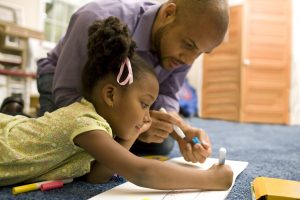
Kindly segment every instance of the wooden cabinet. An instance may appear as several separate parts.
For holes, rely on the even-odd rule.
[[[202,117],[246,122],[271,123],[289,124],[289,102],[291,53],[291,4],[290,0],[246,0],[239,5],[232,6],[230,9],[230,23],[228,33],[223,43],[210,54],[204,56],[202,100]]]
[[[42,39],[44,35],[40,32],[25,28],[8,22],[0,21],[0,105],[5,97],[12,95],[20,95],[24,100],[25,107],[25,111],[29,111],[31,84],[30,85],[31,78],[35,78],[35,73],[27,72],[28,62],[27,60],[28,56],[28,39],[31,38]]]

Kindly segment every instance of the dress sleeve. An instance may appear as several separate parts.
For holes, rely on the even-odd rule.
[[[85,132],[96,130],[100,130],[105,132],[111,136],[112,138],[112,131],[109,125],[103,118],[99,117],[95,117],[87,115],[86,115],[75,118],[76,122],[74,124],[73,131],[70,138],[73,144],[73,140],[76,136]]]

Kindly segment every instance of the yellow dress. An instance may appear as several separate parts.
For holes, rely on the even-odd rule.
[[[80,177],[89,172],[91,163],[94,159],[81,148],[75,145],[73,142],[74,137],[87,131],[96,130],[101,130],[105,131],[112,137],[112,131],[108,123],[100,116],[96,112],[93,105],[83,98],[81,101],[60,109],[51,113],[45,113],[44,117],[36,118],[28,118],[24,116],[11,116],[0,113],[0,186],[8,185],[23,182],[34,182],[38,181]]]

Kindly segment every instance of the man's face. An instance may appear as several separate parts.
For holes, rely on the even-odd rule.
[[[153,40],[155,48],[159,56],[160,62],[164,69],[169,70],[175,69],[181,65],[186,64],[191,65],[196,58],[203,53],[209,53],[222,42],[223,38],[223,34],[217,34],[218,30],[217,30],[210,26],[210,24],[206,22],[193,22],[179,23],[175,21],[160,27],[154,34]]]

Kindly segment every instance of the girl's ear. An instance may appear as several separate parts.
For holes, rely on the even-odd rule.
[[[104,101],[107,106],[112,107],[113,107],[113,106],[115,102],[117,93],[117,89],[114,85],[110,84],[105,85],[102,89],[102,96]]]

